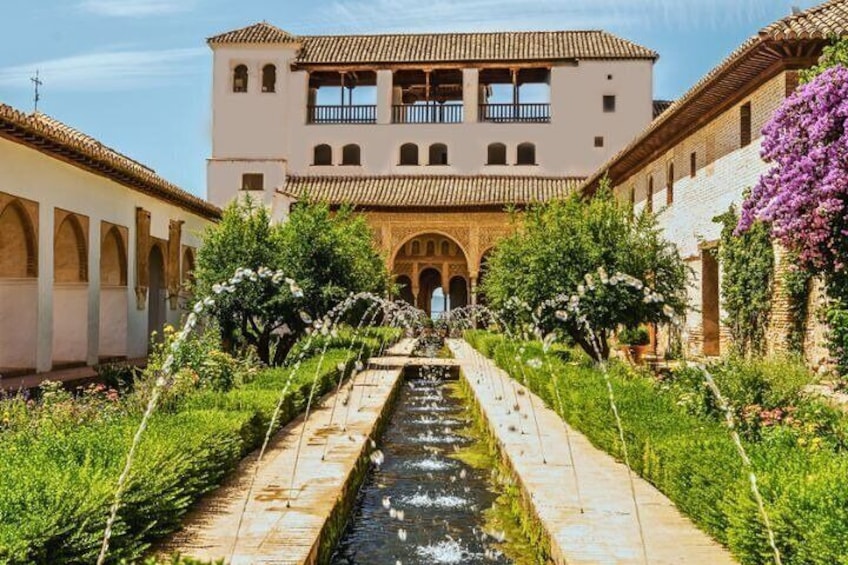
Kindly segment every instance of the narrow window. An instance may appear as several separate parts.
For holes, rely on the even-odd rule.
[[[596,136],[594,139],[594,147],[599,148],[605,147],[604,146],[604,137],[602,136]]]
[[[242,175],[242,190],[251,191],[260,191],[264,190],[264,175],[260,173],[247,173]]]
[[[342,154],[342,166],[357,166],[361,165],[361,155],[360,146],[353,144],[348,144],[343,147]]]
[[[429,165],[448,165],[448,150],[446,145],[441,143],[431,144],[429,151]]]
[[[690,155],[690,177],[695,178],[697,171],[697,153],[693,151]]]
[[[749,102],[740,107],[740,146],[745,147],[751,143],[752,136],[751,109],[751,104]]]
[[[268,64],[263,67],[262,76],[262,91],[266,93],[271,93],[275,92],[276,87],[277,73],[276,66],[272,64]]]
[[[419,164],[419,150],[417,145],[413,143],[406,143],[401,146],[400,151],[400,165],[409,165],[413,166]]]
[[[652,212],[653,210],[654,183],[654,179],[652,175],[648,180],[647,194],[646,203],[646,208],[648,212]]]
[[[612,95],[603,95],[603,111],[606,113],[611,113],[616,111],[616,96]]]
[[[534,144],[530,143],[522,143],[518,145],[517,154],[517,165],[536,165],[536,149]]]
[[[674,198],[674,166],[673,162],[668,165],[667,177],[666,196],[666,205],[672,205]]]
[[[322,144],[315,147],[314,150],[313,165],[318,166],[328,166],[332,165],[332,148],[326,144]]]
[[[487,165],[507,165],[507,154],[506,145],[502,143],[493,143],[488,146],[487,154],[488,153]]]
[[[631,185],[629,192],[629,202],[631,209],[635,206],[635,187]]]
[[[236,66],[233,72],[233,92],[240,93],[245,93],[248,89],[248,69],[246,65],[242,64]]]

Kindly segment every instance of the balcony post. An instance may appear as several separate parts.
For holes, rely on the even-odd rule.
[[[479,102],[479,69],[473,68],[463,69],[463,98],[464,114],[463,123],[473,123],[478,121]]]
[[[377,124],[388,124],[392,122],[393,86],[393,74],[392,70],[385,69],[377,70]]]

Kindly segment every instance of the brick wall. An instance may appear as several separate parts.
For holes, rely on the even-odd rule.
[[[753,186],[769,167],[759,156],[762,138],[761,131],[773,113],[797,84],[797,73],[792,70],[778,74],[762,84],[748,96],[670,148],[652,162],[615,185],[616,196],[625,201],[630,198],[630,190],[634,192],[637,212],[646,206],[649,180],[653,176],[653,209],[659,212],[659,223],[664,228],[666,237],[678,245],[681,254],[693,270],[692,286],[689,290],[690,306],[683,333],[685,339],[684,350],[693,354],[701,354],[703,342],[701,255],[703,249],[712,245],[720,238],[721,227],[712,220],[734,204],[739,208],[745,191]],[[782,284],[778,282],[774,311],[768,332],[769,350],[775,352],[786,351],[786,332],[791,319],[788,302],[782,291]],[[747,103],[751,104],[752,142],[741,148],[740,107]],[[818,326],[817,318],[812,315],[808,338],[810,351],[819,351],[823,329]],[[673,203],[667,206],[667,175],[670,163],[674,164]],[[727,351],[730,341],[728,329],[722,325],[720,342],[722,352]],[[658,349],[662,355],[668,343],[668,331],[660,331],[658,335]],[[690,155],[696,153],[696,169],[694,177],[690,175]]]

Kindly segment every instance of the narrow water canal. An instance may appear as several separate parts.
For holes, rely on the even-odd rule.
[[[458,452],[481,447],[472,444],[481,440],[467,433],[473,422],[466,404],[451,393],[458,385],[450,380],[450,371],[444,367],[425,367],[418,371],[410,368],[387,430],[378,445],[384,457],[382,465],[373,467],[365,481],[346,531],[331,561],[333,565],[401,565],[449,563],[478,564],[512,564],[497,548],[504,534],[486,530],[484,512],[492,506],[498,495],[490,488],[491,468],[475,468],[454,457]]]

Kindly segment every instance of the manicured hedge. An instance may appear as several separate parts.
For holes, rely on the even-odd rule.
[[[612,364],[611,377],[634,470],[659,488],[695,523],[727,547],[744,564],[774,563],[765,530],[752,497],[748,480],[726,428],[714,418],[691,414],[651,379],[642,377],[624,366]],[[745,441],[745,446],[752,460],[784,564],[848,564],[848,454],[837,440],[817,447],[801,446],[792,432],[775,429],[758,441]],[[537,369],[525,361],[544,357],[539,344],[507,342],[503,337],[483,332],[468,332],[465,339],[520,381],[526,376],[529,385],[550,407],[557,409],[555,386],[562,397],[564,418],[598,447],[621,459],[622,453],[602,374],[588,363],[568,362],[550,355],[553,379],[545,363]],[[523,358],[523,371],[518,369],[516,355]]]
[[[0,563],[93,563],[96,559],[117,480],[140,417],[136,412],[124,411],[106,421],[76,426],[47,426],[0,434]],[[138,559],[154,540],[177,529],[180,519],[199,496],[215,488],[246,454],[260,445],[290,369],[263,370],[254,380],[228,392],[197,390],[154,416],[140,446],[111,541],[110,562]],[[359,341],[349,348],[345,340],[334,340],[320,368],[317,356],[305,360],[297,371],[277,425],[283,426],[303,410],[313,377],[318,373],[317,394],[328,392],[338,380],[340,363],[345,365],[348,374],[359,352]],[[366,357],[387,342],[397,338],[397,331],[370,331],[363,350]]]

